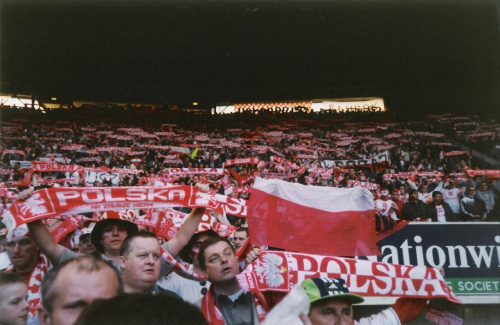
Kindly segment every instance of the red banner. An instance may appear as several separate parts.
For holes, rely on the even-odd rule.
[[[422,298],[444,298],[453,303],[462,304],[447,285],[438,269],[416,266],[401,265],[345,258],[302,254],[298,253],[274,251],[262,251],[257,260],[252,263],[237,277],[241,286],[249,292],[263,292],[268,291],[287,292],[295,285],[299,284],[306,279],[314,277],[329,278],[341,278],[345,280],[350,292],[364,296],[373,296],[377,297],[388,296]]]
[[[171,207],[179,206],[192,207],[203,207],[223,213],[229,213],[235,215],[246,215],[245,201],[232,198],[222,199],[226,196],[216,196],[199,192],[196,187],[186,186],[177,186],[173,187],[105,187],[83,188],[52,188],[37,190],[31,197],[24,201],[14,201],[8,212],[4,216],[4,222],[10,230],[22,224],[41,219],[70,214],[78,214],[86,212],[132,209]]]

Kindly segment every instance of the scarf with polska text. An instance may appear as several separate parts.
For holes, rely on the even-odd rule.
[[[201,309],[202,313],[206,320],[209,325],[225,325],[224,319],[222,313],[217,305],[215,305],[215,298],[213,285],[211,285],[206,295],[203,296],[201,304]],[[269,309],[267,302],[264,296],[261,292],[253,292],[254,303],[258,314],[259,322],[263,321]]]
[[[257,292],[273,291],[282,292],[287,292],[295,285],[299,284],[304,280],[311,277],[340,278],[345,280],[350,292],[364,296],[391,296],[421,298],[444,298],[455,304],[462,304],[447,285],[438,270],[426,267],[401,265],[346,258],[277,251],[262,251],[258,259],[250,264],[241,274],[237,275],[238,282],[244,291]]]
[[[179,206],[190,207],[202,207],[216,211],[222,214],[227,213],[238,216],[246,217],[247,209],[245,201],[219,195],[213,195],[200,192],[196,187],[181,185],[183,186],[157,187],[103,187],[83,188],[71,187],[47,188],[36,191],[31,197],[24,201],[17,200],[13,202],[9,210],[4,215],[4,223],[8,229],[13,229],[23,224],[41,219],[50,218],[57,216],[90,212],[129,209],[173,207]]]
[[[29,306],[29,315],[28,319],[32,319],[36,316],[38,308],[41,303],[41,282],[43,278],[47,272],[50,264],[48,258],[44,254],[40,254],[39,259],[37,263],[33,268],[30,273],[27,283],[28,290],[27,299]],[[7,272],[15,272],[15,268],[12,264],[8,264],[10,265],[4,270]]]

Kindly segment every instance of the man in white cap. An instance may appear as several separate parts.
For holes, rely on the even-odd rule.
[[[396,211],[398,208],[395,202],[390,198],[388,189],[382,188],[380,191],[380,198],[375,200],[374,203],[374,208],[376,213],[386,217],[388,217],[394,220],[398,220],[397,216]]]
[[[95,224],[93,222],[92,224],[82,229],[82,230],[79,237],[78,238],[79,243],[78,246],[78,252],[81,254],[86,255],[90,255],[98,257],[100,254],[94,246],[91,240],[90,236],[93,228]]]
[[[8,232],[7,239],[7,252],[10,263],[4,271],[9,272],[13,272],[18,274],[25,279],[28,290],[28,301],[29,307],[28,324],[37,324],[37,310],[41,297],[39,282],[49,268],[49,262],[46,256],[40,253],[40,250],[31,237],[25,224],[13,230]]]

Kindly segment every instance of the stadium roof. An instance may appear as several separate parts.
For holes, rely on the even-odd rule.
[[[389,107],[461,111],[498,108],[500,100],[500,46],[498,2],[493,0],[403,1],[390,0],[270,1],[51,1],[2,0],[0,4],[1,40],[1,91],[31,93],[42,99],[53,97],[70,100],[141,102],[165,102],[182,105],[196,101],[202,106],[212,107],[219,103],[277,100],[304,100],[323,98],[382,96]]]

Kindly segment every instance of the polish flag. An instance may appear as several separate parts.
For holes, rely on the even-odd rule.
[[[247,219],[252,244],[269,246],[297,252],[330,256],[357,256],[380,255],[376,242],[375,219],[373,195],[369,190],[360,187],[348,188],[338,188],[311,186],[291,183],[276,179],[265,180],[257,177],[251,191],[250,199],[247,204],[249,211]]]

